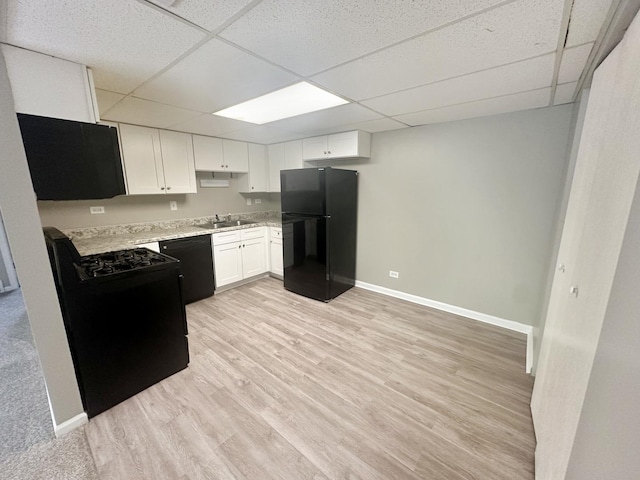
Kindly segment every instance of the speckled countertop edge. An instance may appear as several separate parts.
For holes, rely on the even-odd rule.
[[[258,223],[214,229],[207,228],[200,226],[213,221],[215,217],[199,217],[187,219],[107,226],[65,230],[64,232],[72,241],[81,256],[133,248],[140,244],[165,240],[217,233],[263,226],[281,227],[281,218],[279,212],[273,211],[269,212],[257,212],[253,214],[242,214],[232,215],[232,220],[250,220]]]

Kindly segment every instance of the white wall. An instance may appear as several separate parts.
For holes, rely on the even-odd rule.
[[[20,281],[33,336],[41,361],[54,421],[57,426],[83,412],[81,401],[45,245],[25,155],[15,112],[4,60],[0,52],[0,144],[2,148],[2,173],[0,177],[0,206],[17,273]]]
[[[539,320],[553,244],[556,217],[562,192],[572,111],[572,105],[562,106],[373,134],[371,160],[332,162],[332,166],[359,170],[359,202],[357,280],[532,326]],[[399,279],[393,279],[388,276],[389,270],[399,271]]]

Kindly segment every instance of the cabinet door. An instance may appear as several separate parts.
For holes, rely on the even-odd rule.
[[[358,156],[358,132],[355,131],[329,135],[327,142],[327,150],[329,158],[353,157]]]
[[[285,169],[285,154],[284,143],[269,145],[268,148],[268,192],[280,192],[280,170]]]
[[[248,144],[249,158],[249,193],[260,192],[267,192],[268,190],[267,163],[266,156],[266,148],[264,145],[252,144]]]
[[[223,146],[222,139],[213,137],[209,137],[198,135],[193,135],[193,142],[195,165],[195,170],[200,171],[221,171],[225,170],[224,165]]]
[[[297,140],[284,143],[284,169],[295,169],[304,168],[303,162],[302,145],[302,140]]]
[[[197,193],[193,151],[192,138],[190,134],[183,133],[164,130],[160,130],[160,138],[162,153],[162,158],[166,190],[166,193],[172,194]]]
[[[246,278],[266,272],[266,266],[265,237],[242,241],[242,270],[243,278]]]
[[[249,171],[248,150],[247,143],[238,141],[223,139],[222,142],[223,146],[224,162],[225,166],[224,170],[232,172],[246,173]]]
[[[224,286],[242,280],[242,247],[240,241],[222,245],[214,245],[213,249],[214,255],[215,277],[217,287]]]
[[[315,137],[303,139],[302,144],[302,151],[303,159],[306,160],[324,159],[327,155],[327,136],[322,136],[318,137]]]
[[[155,129],[124,124],[120,124],[120,138],[122,143],[123,163],[125,170],[128,194],[152,194],[165,193],[165,185],[159,131]]]
[[[272,238],[270,241],[270,272],[277,275],[283,276],[284,272],[283,265],[283,244],[281,238]]]

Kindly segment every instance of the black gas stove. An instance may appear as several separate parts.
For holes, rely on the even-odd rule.
[[[123,250],[91,255],[80,257],[80,262],[76,266],[80,279],[84,280],[91,278],[103,277],[137,269],[149,267],[156,265],[161,265],[173,260],[169,257],[152,251],[145,248],[135,248],[137,249]]]
[[[70,348],[85,410],[92,417],[186,367],[189,361],[186,315],[182,289],[181,263],[175,258],[143,248],[117,251],[94,255],[81,256],[69,238],[55,228],[45,226],[44,234]]]

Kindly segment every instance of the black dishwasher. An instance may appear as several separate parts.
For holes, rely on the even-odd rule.
[[[215,286],[212,249],[211,235],[201,235],[189,237],[160,241],[160,252],[179,260],[183,279],[183,295],[185,304],[191,303],[213,295]]]

